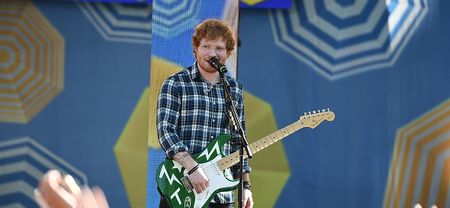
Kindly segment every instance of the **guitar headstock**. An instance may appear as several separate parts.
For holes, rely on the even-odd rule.
[[[333,121],[335,117],[335,114],[331,111],[328,109],[324,109],[320,110],[307,112],[304,113],[304,115],[300,117],[299,121],[303,126],[307,127],[312,128],[312,129],[316,127],[325,120],[329,121]]]

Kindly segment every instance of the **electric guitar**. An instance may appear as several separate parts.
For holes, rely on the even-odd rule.
[[[219,192],[233,190],[238,186],[239,181],[232,178],[229,168],[239,162],[239,150],[227,156],[223,155],[223,147],[230,139],[230,135],[220,135],[207,145],[207,147],[199,154],[193,156],[206,175],[209,181],[209,186],[202,192],[198,194],[193,188],[187,176],[188,170],[184,169],[180,164],[173,160],[167,159],[159,165],[156,174],[156,181],[161,193],[171,207],[176,208],[206,208],[214,196]],[[254,153],[258,152],[291,134],[303,128],[308,127],[313,129],[325,120],[330,121],[334,120],[335,116],[333,112],[328,109],[305,113],[299,120],[275,132],[268,135],[249,145],[250,150]],[[246,153],[243,158],[247,158]]]

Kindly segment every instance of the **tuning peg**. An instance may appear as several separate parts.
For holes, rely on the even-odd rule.
[[[316,111],[313,111],[313,114],[316,114]]]
[[[304,116],[308,115],[307,114],[307,112],[304,112]]]
[[[327,107],[327,111],[330,111],[329,107],[328,109]]]

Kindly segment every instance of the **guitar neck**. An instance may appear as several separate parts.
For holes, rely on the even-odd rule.
[[[249,148],[253,154],[254,154],[275,143],[286,137],[291,134],[303,128],[304,127],[302,122],[301,121],[297,121],[273,133],[268,135],[249,145]],[[221,159],[220,159],[217,163],[221,170],[224,170],[238,163],[239,163],[239,151],[236,151],[228,156]],[[245,151],[244,158],[248,157],[247,153]]]

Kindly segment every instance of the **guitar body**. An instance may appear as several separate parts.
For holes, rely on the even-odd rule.
[[[156,172],[156,179],[157,185],[163,196],[171,207],[176,208],[196,208],[207,207],[209,203],[218,192],[233,190],[238,186],[239,180],[232,179],[231,171],[228,169],[224,171],[221,171],[216,162],[226,156],[223,153],[223,147],[230,139],[230,135],[221,135],[215,139],[199,154],[192,156],[197,161],[209,180],[209,184],[208,188],[198,195],[195,190],[188,190],[183,184],[182,178],[187,175],[187,171],[179,164],[176,161],[168,159],[161,163]]]

